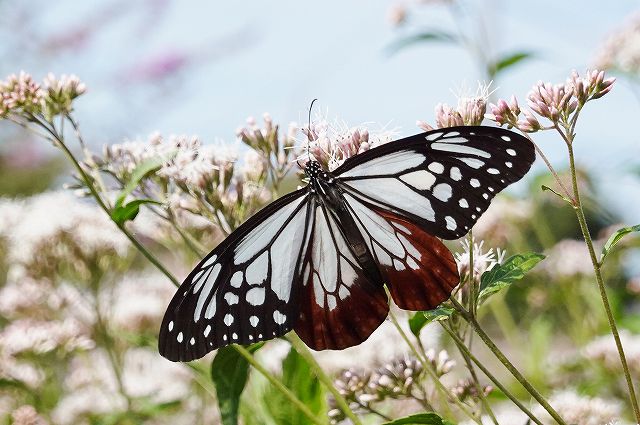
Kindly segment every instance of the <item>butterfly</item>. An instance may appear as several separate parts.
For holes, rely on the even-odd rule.
[[[272,339],[293,330],[314,350],[340,349],[356,345],[366,340],[387,316],[390,307],[385,286],[399,308],[410,310],[430,310],[446,300],[459,282],[459,274],[452,254],[439,238],[456,239],[466,234],[485,211],[496,194],[525,175],[535,159],[534,146],[528,139],[507,129],[482,126],[467,126],[434,130],[385,144],[349,158],[331,173],[312,159],[303,167],[309,184],[272,202],[236,229],[197,265],[184,281],[170,303],[161,325],[159,347],[160,354],[172,361],[188,361],[199,358],[213,350],[233,343],[246,344]]]

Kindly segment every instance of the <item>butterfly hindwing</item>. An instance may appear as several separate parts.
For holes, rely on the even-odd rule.
[[[424,133],[386,144],[348,159],[334,172],[344,190],[360,197],[382,209],[408,218],[432,235],[448,239],[456,239],[467,233],[488,207],[493,197],[507,186],[523,177],[529,169],[535,158],[534,145],[524,137],[505,129],[490,127],[454,127]]]
[[[303,255],[302,268],[302,277],[299,283],[302,287],[299,303],[300,313],[294,330],[308,346],[316,350],[346,348],[363,342],[386,318],[388,311],[388,300],[381,282],[373,282],[365,273],[356,260],[339,226],[339,222],[325,206],[316,203],[314,223],[307,250]]]
[[[345,200],[368,247],[395,302],[400,308],[415,311],[432,309],[447,299],[454,288],[459,282],[459,276],[456,264],[452,254],[439,239],[429,234],[411,221],[396,214],[376,207],[350,194],[345,194]]]
[[[201,357],[211,350],[233,343],[248,344],[282,335],[290,330],[295,322],[298,309],[295,302],[297,285],[294,285],[296,267],[303,248],[305,231],[309,213],[307,191],[299,190],[277,200],[252,217],[201,261],[185,280],[172,300],[164,317],[160,333],[159,344],[160,354],[173,361],[187,361]]]

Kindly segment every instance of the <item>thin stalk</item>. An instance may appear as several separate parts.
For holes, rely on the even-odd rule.
[[[544,153],[528,134],[529,133],[521,133],[533,144],[536,151],[552,174],[554,178],[565,194],[567,198],[572,199],[571,193],[566,187]]]
[[[470,347],[468,350],[466,346],[463,348],[456,343],[458,349],[463,358],[471,376],[479,398],[484,409],[490,417],[492,421],[495,425],[499,425],[497,420],[484,394],[484,391],[480,383],[471,359],[467,353],[471,352]],[[440,322],[447,332],[453,332],[445,327],[444,323]]]
[[[457,397],[447,397],[450,393],[448,389],[444,385],[437,376],[430,363],[418,351],[407,335],[401,327],[394,313],[390,310],[389,317],[405,342],[409,347],[412,352],[420,362],[432,379],[438,390],[441,394],[444,394],[445,406],[447,398],[451,398],[459,409],[475,422],[480,425],[482,425],[480,420],[473,415]]]
[[[474,244],[473,233],[471,229],[468,234],[469,250],[469,280],[470,290],[469,309],[474,318],[476,314],[476,305],[479,288],[476,281],[475,277],[474,268]]]
[[[325,425],[325,422],[322,421],[301,401],[279,380],[258,362],[248,350],[242,346],[238,345],[233,345],[234,349],[242,356],[244,357],[251,366],[259,372],[273,385],[297,408],[313,423],[319,425]]]
[[[361,421],[352,410],[346,400],[334,385],[332,380],[323,370],[307,347],[293,331],[287,335],[287,339],[298,353],[308,362],[313,372],[316,376],[324,385],[334,397],[337,404],[344,414],[351,420],[354,425],[362,425]]]
[[[455,332],[445,325],[441,324],[444,329],[451,337],[462,352],[477,365],[480,370],[519,408],[534,422],[539,425],[543,425],[532,413],[529,409],[525,406],[509,391],[500,382],[468,349],[464,344],[464,341],[461,340]]]
[[[521,384],[540,404],[552,417],[553,419],[561,425],[567,425],[566,423],[549,403],[518,370],[508,359],[485,332],[475,318],[454,298],[450,298],[450,300],[457,311],[473,328],[478,335],[497,358]]]
[[[597,282],[600,294],[607,317],[610,329],[615,341],[617,349],[620,359],[636,421],[640,424],[640,408],[637,400],[634,386],[631,377],[625,354],[614,317],[611,308],[601,271],[601,266],[597,258],[588,226],[581,202],[576,173],[574,153],[572,145],[572,136],[569,137],[567,145],[569,154],[571,176],[575,203],[574,207],[581,230],[587,246],[596,277]]]

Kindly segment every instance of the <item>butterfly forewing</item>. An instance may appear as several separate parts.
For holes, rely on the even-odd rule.
[[[507,186],[523,177],[530,168],[535,156],[533,144],[523,136],[500,128],[484,127],[454,127],[420,134],[381,146],[349,159],[334,172],[345,191],[362,198],[384,210],[398,214],[413,221],[432,235],[448,239],[455,239],[465,235],[488,207],[492,198]]]
[[[292,329],[298,310],[295,300],[297,287],[293,285],[297,265],[302,251],[309,218],[307,191],[299,190],[276,201],[251,218],[200,262],[183,283],[170,303],[162,324],[159,341],[160,353],[168,359],[176,361],[187,361],[201,357],[211,350],[233,343],[247,344],[280,336]]]

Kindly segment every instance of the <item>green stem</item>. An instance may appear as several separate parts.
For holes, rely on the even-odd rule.
[[[352,410],[346,400],[334,385],[332,379],[325,373],[317,362],[315,358],[304,343],[293,331],[286,336],[287,340],[291,343],[294,348],[309,364],[313,372],[316,376],[324,385],[334,397],[337,404],[344,414],[351,420],[354,425],[362,425],[362,423]]]
[[[445,406],[448,398],[452,399],[459,409],[475,422],[482,425],[480,420],[474,416],[456,396],[450,397],[450,392],[442,383],[436,374],[430,362],[420,354],[400,325],[394,313],[390,310],[389,316],[393,324],[396,328],[405,342],[416,357],[430,376],[436,386],[436,387],[445,401]]]
[[[540,404],[553,418],[556,422],[562,425],[567,425],[566,423],[549,403],[518,370],[508,359],[485,332],[475,318],[453,297],[450,300],[457,311],[474,329],[478,335],[497,358],[521,384]]]
[[[313,423],[319,425],[324,425],[326,423],[317,418],[315,414],[301,401],[279,380],[258,362],[248,350],[242,346],[238,345],[232,345],[241,356],[243,356],[251,366],[259,372],[275,387],[296,407]]]
[[[539,425],[543,425],[532,413],[529,409],[525,406],[503,385],[500,382],[494,375],[490,373],[488,369],[471,353],[457,334],[447,326],[441,322],[442,326],[454,341],[461,352],[464,353],[464,357],[467,357],[473,361],[484,374],[519,408],[534,422]]]
[[[575,202],[574,207],[581,230],[587,246],[596,277],[596,279],[600,294],[607,317],[609,326],[615,342],[620,359],[636,421],[640,424],[640,408],[636,396],[625,354],[609,301],[601,271],[601,266],[597,258],[588,226],[581,202],[576,172],[574,153],[572,145],[572,135],[569,139],[566,138],[569,155],[570,169]]]

